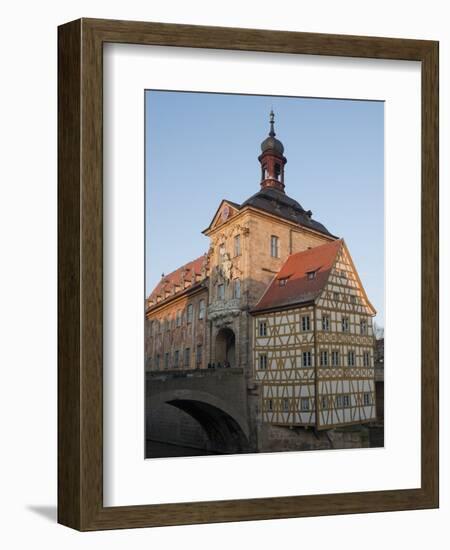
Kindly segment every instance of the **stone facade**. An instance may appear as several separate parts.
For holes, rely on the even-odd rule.
[[[285,195],[284,167],[286,162],[283,145],[275,137],[272,117],[269,137],[262,143],[261,166],[261,191],[240,205],[228,200],[221,202],[209,226],[202,232],[208,240],[205,255],[163,277],[146,301],[146,327],[145,346],[146,368],[149,374],[161,372],[173,373],[192,370],[227,368],[241,369],[246,388],[242,398],[245,402],[250,448],[257,450],[275,450],[289,440],[294,448],[333,448],[331,438],[323,436],[313,438],[311,434],[297,430],[280,438],[279,428],[272,431],[263,416],[263,384],[254,365],[256,341],[254,309],[290,256],[334,242],[338,239],[331,234],[294,200]],[[357,436],[335,436],[336,441],[346,441],[346,445]],[[199,441],[198,434],[192,426],[186,432],[192,433],[195,441]],[[154,426],[153,432],[161,437],[161,427]],[[186,426],[190,422],[180,415],[180,423]],[[176,423],[176,411],[167,415]],[[181,438],[181,444],[186,445],[186,439]]]

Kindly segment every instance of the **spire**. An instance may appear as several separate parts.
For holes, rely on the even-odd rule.
[[[275,137],[276,135],[275,131],[274,130],[274,114],[273,109],[271,109],[270,114],[270,129],[269,136],[271,137]]]
[[[262,153],[258,158],[261,164],[262,171],[261,184],[261,188],[273,188],[278,190],[284,192],[284,167],[287,161],[284,155],[284,147],[281,141],[277,139],[274,127],[274,122],[275,116],[272,108],[269,117],[270,128],[268,137],[262,142],[261,147]]]

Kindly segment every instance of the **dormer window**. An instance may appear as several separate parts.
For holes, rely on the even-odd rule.
[[[307,278],[308,280],[312,280],[316,278],[316,276],[317,270],[312,270],[307,272]]]
[[[283,278],[279,279],[279,286],[282,287],[286,286],[287,282],[288,279],[286,278]]]

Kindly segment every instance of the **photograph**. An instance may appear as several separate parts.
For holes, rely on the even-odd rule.
[[[384,101],[271,96],[161,90],[145,90],[145,299],[145,458],[157,458],[224,454],[353,449],[384,446]]]

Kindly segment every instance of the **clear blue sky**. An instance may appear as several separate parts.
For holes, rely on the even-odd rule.
[[[332,233],[345,239],[368,295],[378,313],[376,320],[380,326],[384,324],[384,102],[198,93],[146,91],[146,294],[150,293],[163,273],[167,273],[208,251],[209,241],[201,232],[208,226],[220,202],[224,198],[240,203],[259,190],[260,165],[257,159],[261,142],[268,134],[270,108],[275,110],[275,129],[278,137],[283,143],[288,161],[285,170],[286,193],[295,199]]]

